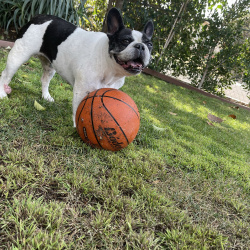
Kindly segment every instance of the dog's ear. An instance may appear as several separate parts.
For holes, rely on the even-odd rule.
[[[119,31],[124,28],[125,28],[123,22],[122,17],[120,13],[117,8],[112,8],[109,12],[107,18],[108,35],[112,35],[118,31]]]
[[[148,21],[144,28],[143,32],[144,32],[149,39],[151,39],[153,35],[154,30],[154,26],[152,21],[150,21],[152,20]]]

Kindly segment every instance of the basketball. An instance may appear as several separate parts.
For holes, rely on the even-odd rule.
[[[102,149],[113,151],[121,150],[134,140],[138,132],[140,124],[140,117],[137,106],[130,96],[120,90],[109,88],[102,88],[89,93],[81,102],[78,107],[76,114],[76,125],[77,131],[83,141],[92,147]]]

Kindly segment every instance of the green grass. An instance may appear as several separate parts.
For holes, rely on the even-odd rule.
[[[233,109],[230,105],[166,83],[145,75],[128,78],[122,90],[130,95],[136,102],[141,115],[141,126],[136,139],[125,149],[115,153],[90,148],[82,142],[72,124],[72,88],[56,75],[51,83],[50,92],[55,99],[55,103],[49,103],[41,99],[41,67],[37,59],[33,58],[18,71],[11,82],[12,92],[8,99],[0,99],[0,249],[250,249],[250,201],[249,197],[250,155],[250,111]],[[222,123],[211,126],[207,123],[208,112],[223,119]],[[0,49],[0,72],[4,69],[7,56],[7,51]],[[41,112],[34,108],[34,99],[47,109]],[[235,120],[227,116],[231,114],[238,116]]]

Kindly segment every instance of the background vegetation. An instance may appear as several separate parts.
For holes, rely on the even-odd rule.
[[[42,72],[39,60],[32,58],[29,62],[22,66],[11,82],[12,92],[9,97],[0,101],[0,249],[248,249],[250,244],[250,120],[249,111],[238,108],[144,75],[128,78],[122,90],[129,94],[137,103],[141,116],[141,127],[135,141],[122,151],[114,152],[92,149],[83,143],[72,125],[72,88],[57,75],[53,78],[50,89],[56,103],[49,103],[42,99],[40,79]],[[0,72],[4,69],[7,56],[6,50],[0,49]],[[208,118],[209,112],[223,119],[222,123],[212,123]],[[34,106],[35,100],[45,107],[45,111],[38,111]]]
[[[250,120],[248,111],[200,95],[144,75],[128,78],[122,90],[129,94],[137,103],[141,116],[141,128],[135,141],[124,150],[114,153],[93,149],[83,144],[72,125],[72,89],[58,75],[52,80],[51,91],[56,103],[49,103],[41,99],[41,67],[34,57],[18,71],[11,83],[13,91],[9,98],[0,101],[0,249],[213,249],[248,249],[250,244]],[[184,74],[190,77],[193,85],[212,92],[220,92],[221,86],[229,86],[234,79],[241,79],[249,86],[249,12],[247,0],[239,0],[232,6],[228,6],[226,1],[163,1],[159,0],[131,1],[89,1],[1,0],[0,9],[0,27],[17,29],[34,15],[41,13],[54,14],[92,30],[103,30],[103,19],[108,8],[118,6],[125,16],[125,23],[132,28],[141,29],[148,19],[153,19],[155,24],[154,49],[152,67],[160,71],[171,70],[175,75]],[[0,72],[4,69],[8,52],[0,49]],[[210,113],[223,119],[217,124],[208,119]],[[46,108],[39,112],[34,106],[35,99]]]
[[[148,19],[153,19],[155,25],[154,46],[153,59],[150,67],[163,72],[169,72],[175,76],[183,75],[187,77],[191,80],[191,84],[197,87],[216,94],[223,94],[223,87],[229,87],[233,84],[235,80],[242,81],[246,88],[250,89],[250,59],[249,38],[250,30],[249,26],[250,20],[250,0],[239,0],[230,6],[227,1],[221,0],[207,0],[203,1],[195,0],[178,0],[174,1],[170,0],[156,0],[134,1],[112,0],[107,1],[99,0],[95,1],[89,0],[50,0],[1,0],[0,13],[0,27],[8,29],[10,25],[14,25],[17,30],[19,28],[33,16],[40,13],[56,15],[85,28],[92,30],[101,30],[106,31],[104,19],[108,9],[115,6],[120,9],[124,16],[126,24],[130,27],[141,30]]]
[[[229,6],[227,1],[213,1],[209,0],[203,1],[194,0],[194,1],[184,0],[173,1],[151,0],[145,1],[124,1],[123,9],[126,22],[132,27],[140,30],[149,18],[153,19],[155,23],[154,50],[152,63],[150,67],[158,71],[169,72],[176,76],[182,75],[187,77],[191,80],[191,84],[199,88],[203,88],[207,91],[219,94],[223,94],[222,88],[229,86],[236,80],[240,80],[244,82],[246,87],[250,89],[250,49],[249,44],[250,30],[249,26],[250,22],[250,0],[240,0]]]
[[[66,1],[58,0],[1,0],[0,11],[0,27],[8,31],[9,27],[13,28],[13,25],[17,31],[33,17],[39,14],[48,14],[57,16],[65,19],[70,22],[74,23],[76,25],[83,25],[87,17],[86,12],[86,0],[64,0]]]

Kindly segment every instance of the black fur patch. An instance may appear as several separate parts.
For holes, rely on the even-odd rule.
[[[52,21],[47,28],[43,37],[43,41],[42,45],[40,49],[40,52],[44,54],[51,62],[56,59],[57,54],[58,50],[58,46],[64,41],[74,32],[77,27],[77,26],[74,25],[60,18],[54,16],[48,15],[38,15],[25,25],[20,31],[18,35],[18,38],[22,38],[25,33],[31,24],[33,24],[37,25],[42,24],[48,21]]]
[[[147,36],[145,33],[143,33],[142,40],[143,43],[146,44],[151,54],[151,52],[153,47],[152,48],[152,43],[150,38],[148,37]]]
[[[39,15],[35,17],[22,27],[18,33],[17,38],[18,39],[22,38],[26,31],[27,31],[31,24],[33,24],[37,25],[42,24],[48,21],[52,20],[53,16],[41,15]]]
[[[64,41],[74,32],[77,27],[74,25],[62,19],[54,17],[52,22],[48,26],[43,38],[43,43],[41,47],[40,52],[45,54],[51,62],[56,59],[57,54],[58,50],[58,46]]]
[[[109,41],[109,51],[119,52],[125,49],[130,43],[134,41],[134,39],[132,35],[132,30],[130,29],[125,28],[120,31],[115,33],[116,34],[110,35],[108,33]]]

